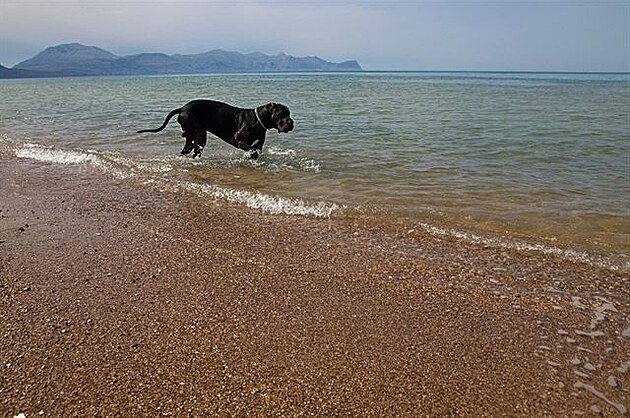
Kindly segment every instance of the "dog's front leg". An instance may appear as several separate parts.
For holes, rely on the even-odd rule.
[[[241,131],[237,131],[229,142],[231,144],[236,147],[245,151],[249,151],[253,148],[252,147],[247,141],[246,143],[247,136]]]
[[[255,140],[251,145],[251,148],[249,156],[250,159],[257,159],[262,152],[262,148],[264,143],[264,138],[263,138]]]
[[[236,132],[231,141],[229,141],[232,145],[249,153],[249,159],[257,159],[262,151],[263,143],[264,145],[265,137],[253,140],[255,137],[251,133],[240,130]]]

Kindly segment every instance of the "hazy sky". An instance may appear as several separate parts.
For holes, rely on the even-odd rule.
[[[95,45],[120,55],[142,52],[198,53],[217,48],[245,52],[260,51],[271,55],[280,52],[298,56],[315,55],[331,61],[357,59],[366,70],[538,70],[561,71],[630,71],[630,0],[394,0],[390,1],[242,0],[224,1],[202,0],[0,0],[0,63],[9,66],[28,58],[48,46],[71,42]]]

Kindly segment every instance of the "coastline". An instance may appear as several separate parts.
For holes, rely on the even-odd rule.
[[[630,406],[628,351],[630,300],[627,275],[565,260],[553,255],[490,247],[432,235],[424,231],[384,230],[349,219],[324,219],[268,214],[236,205],[154,188],[130,179],[121,180],[83,168],[22,160],[0,153],[0,273],[0,349],[3,371],[0,383],[0,412],[4,415],[62,415],[203,414],[404,416],[415,415],[571,415],[581,413],[625,414]]]

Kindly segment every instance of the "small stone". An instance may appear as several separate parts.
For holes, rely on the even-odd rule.
[[[588,332],[579,330],[575,330],[576,334],[583,336],[586,336],[592,338],[603,336],[605,335],[605,333],[601,331],[594,331]]]
[[[618,387],[618,381],[616,377],[611,375],[607,377],[607,382],[609,385],[610,386],[615,388]]]

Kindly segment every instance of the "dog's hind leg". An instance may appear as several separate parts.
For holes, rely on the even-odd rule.
[[[207,133],[204,129],[200,134],[198,138],[194,140],[194,149],[193,158],[200,157],[206,144],[207,140]]]
[[[193,130],[188,130],[184,132],[186,140],[184,147],[181,152],[182,155],[187,155],[194,149],[193,158],[198,157],[202,152],[205,145],[207,141],[207,134],[205,130],[201,129],[197,129]]]
[[[181,152],[182,155],[188,155],[193,149],[197,147],[197,144],[205,138],[205,130],[199,124],[194,116],[185,110],[178,116],[178,122],[182,129],[182,136],[186,138],[186,141],[184,147]]]
[[[194,146],[194,136],[189,132],[185,132],[184,135],[186,139],[186,141],[184,147],[179,154],[183,155],[187,155],[188,154],[193,150]]]

